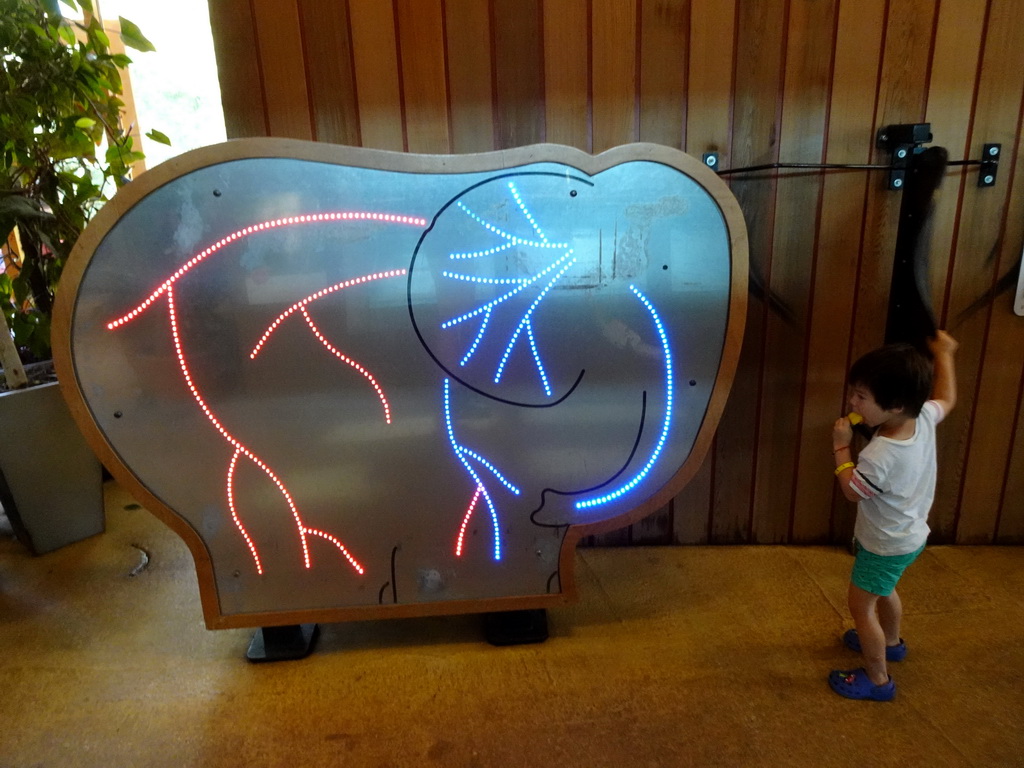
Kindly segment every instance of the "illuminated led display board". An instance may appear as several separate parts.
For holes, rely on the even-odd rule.
[[[206,623],[214,628],[544,607],[574,598],[573,555],[579,537],[627,525],[667,503],[696,471],[710,443],[736,367],[745,315],[747,257],[745,228],[736,201],[718,177],[696,160],[670,148],[636,143],[595,156],[553,144],[468,156],[421,156],[274,139],[247,139],[196,150],[155,168],[121,190],[83,234],[64,273],[57,310],[56,355],[61,384],[84,433],[115,477],[185,540],[195,560]]]

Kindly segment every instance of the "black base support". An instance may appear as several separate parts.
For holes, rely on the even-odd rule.
[[[258,629],[253,636],[246,655],[248,660],[253,663],[276,661],[293,660],[304,658],[312,652],[318,633],[318,624],[309,624],[265,627]]]
[[[548,637],[547,613],[544,609],[523,610],[489,613],[484,615],[484,628],[487,641],[491,644],[497,646],[528,644],[544,642]]]

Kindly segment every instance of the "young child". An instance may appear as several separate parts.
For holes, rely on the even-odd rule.
[[[900,661],[908,651],[900,635],[902,606],[895,587],[904,570],[922,553],[929,531],[927,519],[934,496],[937,473],[935,427],[955,407],[956,387],[953,357],[958,343],[943,330],[928,342],[935,365],[909,344],[889,345],[868,353],[853,364],[848,379],[851,390],[849,405],[875,433],[854,463],[850,447],[853,434],[849,418],[839,418],[832,429],[837,481],[846,499],[858,502],[855,530],[856,555],[847,600],[856,626],[843,636],[846,646],[863,654],[864,667],[848,671],[834,670],[828,680],[833,691],[847,698],[887,701],[895,697],[895,684],[887,671],[886,661]]]

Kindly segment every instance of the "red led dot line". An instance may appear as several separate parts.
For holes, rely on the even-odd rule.
[[[194,383],[185,357],[179,334],[175,308],[173,287],[168,286],[167,293],[172,336],[177,358],[188,388],[202,411],[217,430],[238,452],[244,455],[266,474],[277,487],[285,500],[297,525],[302,545],[304,564],[307,569],[311,568],[311,562],[306,534],[313,532],[304,525],[294,501],[284,484],[266,464],[229,433],[219,421],[205,402]],[[359,573],[365,571],[342,546],[341,551]]]
[[[211,423],[234,448],[252,461],[274,482],[285,499],[299,528],[305,565],[307,569],[311,567],[308,545],[302,532],[303,524],[296,507],[288,491],[276,475],[269,467],[237,440],[224,428],[203,399],[194,383],[185,358],[179,334],[175,308],[173,288],[168,287],[167,294],[172,335],[177,358],[188,388],[203,412]]]
[[[461,556],[463,548],[465,532],[479,499],[483,490],[483,486],[479,483],[476,487],[476,491],[470,503],[461,525],[457,541],[455,555]]]
[[[362,276],[344,281],[318,291],[297,302],[282,313],[270,324],[258,342],[250,352],[250,359],[255,359],[274,331],[280,326],[282,322],[295,312],[301,310],[307,305],[312,302],[343,289],[377,280],[401,276],[406,274],[407,270],[403,269],[397,269]]]
[[[386,424],[391,424],[390,406],[384,392],[371,373],[361,365],[338,350],[324,337],[306,310],[305,305],[299,309],[315,337],[323,344],[325,348],[340,360],[353,368],[367,379],[376,392],[383,406]]]
[[[202,261],[225,246],[250,235],[290,225],[338,221],[375,221],[423,227],[428,223],[425,218],[402,215],[367,212],[338,212],[302,215],[278,218],[240,229],[219,240],[194,256],[176,271],[142,302],[126,314],[107,324],[108,330],[112,330],[134,319],[146,310],[158,298],[170,289],[174,282]]]
[[[238,457],[241,452],[237,447],[230,462],[227,478],[227,495],[229,508],[232,518],[244,539],[252,555],[259,575],[263,575],[263,570],[257,550],[253,541],[238,516],[234,502],[233,487],[235,471]]]
[[[306,534],[318,536],[324,538],[336,546],[339,550],[348,560],[359,574],[364,574],[364,569],[350,554],[339,539],[332,535],[323,531],[303,526],[302,531]]]

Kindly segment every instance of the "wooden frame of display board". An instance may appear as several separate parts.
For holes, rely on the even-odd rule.
[[[64,272],[55,316],[54,351],[62,391],[90,444],[118,482],[183,539],[194,557],[206,626],[212,629],[543,608],[575,600],[574,551],[581,537],[629,525],[668,503],[695,474],[708,451],[736,371],[746,314],[748,241],[740,207],[724,183],[698,160],[665,146],[633,143],[595,156],[553,144],[463,156],[414,155],[280,139],[244,139],[189,152],[146,172],[107,203],[78,241]]]

